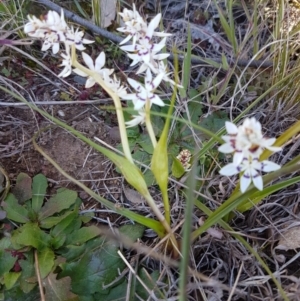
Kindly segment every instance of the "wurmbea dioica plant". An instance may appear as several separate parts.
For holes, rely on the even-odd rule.
[[[127,87],[113,74],[114,70],[105,68],[105,53],[101,52],[94,61],[87,53],[81,52],[86,68],[78,62],[76,56],[76,49],[80,51],[86,50],[84,45],[94,42],[84,38],[83,32],[68,25],[65,21],[63,11],[60,15],[53,11],[49,11],[45,18],[41,20],[33,16],[29,16],[29,21],[25,26],[24,30],[29,36],[41,39],[43,43],[42,50],[45,51],[51,48],[54,54],[59,52],[62,43],[65,47],[61,55],[62,59],[61,67],[64,67],[58,76],[67,77],[73,72],[83,77],[87,77],[86,88],[91,87],[97,83],[112,97],[116,110],[124,155],[124,158],[102,148],[102,152],[120,168],[125,178],[136,190],[140,192],[147,201],[167,233],[168,233],[176,250],[177,243],[170,227],[170,210],[167,190],[168,182],[168,166],[167,145],[168,121],[158,143],[151,124],[150,113],[152,105],[164,106],[164,101],[155,93],[162,80],[173,85],[177,84],[171,79],[163,60],[168,57],[168,53],[159,53],[165,45],[166,39],[170,34],[155,31],[161,19],[161,14],[156,15],[148,24],[139,14],[133,5],[133,10],[124,9],[120,14],[123,19],[124,25],[117,29],[128,36],[121,42],[121,49],[127,52],[129,57],[132,61],[131,66],[140,65],[136,74],[144,74],[144,84],[128,77],[128,82],[132,89],[132,93],[127,92]],[[265,148],[274,151],[278,151],[282,148],[272,147],[276,138],[268,139],[263,137],[260,123],[253,118],[247,120],[239,127],[229,122],[225,123],[228,135],[222,137],[226,143],[219,147],[219,151],[225,153],[234,153],[233,162],[219,170],[221,174],[230,176],[241,172],[241,191],[244,192],[252,181],[257,188],[262,190],[263,186],[261,172],[267,172],[279,169],[279,165],[266,160],[260,162],[259,158]],[[150,194],[144,179],[132,158],[125,128],[145,123],[154,148],[154,153],[151,165],[151,169],[161,190],[164,204],[165,216],[161,212]],[[133,115],[133,120],[125,122],[122,110],[120,99],[131,100],[137,113]],[[182,163],[187,173],[190,168],[191,153],[183,151],[178,158]],[[161,231],[152,223],[147,218],[139,216],[135,221],[149,225],[161,235]],[[157,43],[152,37],[163,38]],[[131,45],[122,45],[130,41]]]
[[[267,160],[260,161],[259,158],[263,151],[267,149],[273,152],[279,151],[283,148],[271,146],[276,142],[276,138],[265,138],[262,133],[261,128],[261,124],[254,118],[246,118],[243,124],[238,127],[234,124],[230,122],[226,122],[226,129],[229,135],[221,136],[226,143],[219,147],[219,151],[225,153],[234,153],[233,158],[233,162],[225,166],[220,170],[220,174],[230,176],[240,173],[241,175],[240,186],[241,192],[245,192],[252,181],[256,189],[263,190],[263,182],[261,172],[269,172],[277,170],[282,166]]]

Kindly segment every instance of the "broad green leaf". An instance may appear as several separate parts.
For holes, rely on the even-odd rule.
[[[55,236],[59,236],[65,234],[69,234],[69,232],[65,233],[64,232],[74,220],[74,219],[78,217],[78,213],[76,212],[67,212],[64,216],[62,220],[58,223],[56,225],[51,231],[51,235]]]
[[[52,237],[51,241],[50,242],[51,248],[56,249],[54,250],[61,248],[65,242],[66,241],[66,237],[68,236],[64,235],[59,235],[61,236]]]
[[[32,191],[32,209],[36,212],[38,212],[41,208],[43,204],[44,198],[48,184],[47,182],[47,178],[43,175],[41,174],[39,174],[34,177],[33,176]]]
[[[160,275],[159,271],[153,271],[150,276],[151,277],[149,280],[149,276],[143,268],[139,270],[138,274],[139,276],[142,280],[145,285],[151,290],[155,290],[156,284],[160,276]],[[145,300],[149,297],[149,293],[146,291],[142,284],[138,281],[135,289],[136,294],[141,298],[139,299]],[[159,298],[159,296],[157,292],[155,292],[156,294]]]
[[[68,211],[62,215],[58,216],[51,216],[44,219],[40,221],[40,227],[42,228],[49,229],[58,224],[66,218],[66,216],[70,215],[72,213]]]
[[[32,186],[32,180],[28,175],[24,173],[20,173],[17,177],[15,186],[12,190],[12,192],[18,200],[20,204],[21,204],[30,199],[31,199],[32,195],[31,184]]]
[[[41,300],[39,291],[37,286],[32,290],[27,293],[26,293],[18,286],[16,286],[11,289],[4,292],[4,300],[7,301],[39,301]]]
[[[43,249],[37,253],[38,255],[39,268],[42,280],[43,279],[51,272],[51,271],[54,265],[54,257],[55,257],[54,253],[51,249],[47,248],[45,248]]]
[[[7,290],[11,289],[14,286],[21,275],[21,272],[11,272],[4,274],[4,283]]]
[[[45,299],[48,301],[78,301],[80,300],[78,296],[71,292],[71,278],[69,277],[65,277],[61,279],[57,280],[57,274],[50,273],[43,281],[45,289]]]
[[[74,245],[69,245],[60,252],[61,255],[69,262],[74,261],[78,259],[83,255],[86,250],[86,246],[87,245],[83,244],[78,246]]]
[[[27,252],[26,256],[26,260],[19,260],[19,263],[22,269],[22,273],[20,279],[20,287],[24,293],[28,293],[33,290],[37,283],[34,259],[33,250],[29,251],[31,252]]]
[[[15,263],[17,259],[17,257],[13,257],[9,251],[0,251],[0,277],[7,273],[13,268]]]
[[[22,246],[31,246],[39,250],[43,250],[42,249],[47,247],[49,243],[51,237],[40,229],[37,223],[26,223],[26,224],[14,231],[11,239],[13,244],[17,244]]]
[[[216,132],[220,130],[224,125],[226,121],[228,121],[227,113],[225,112],[217,111],[219,112],[214,112],[206,117],[205,119],[202,119],[199,125],[210,130],[211,131]]]
[[[138,224],[133,224],[135,225],[125,225],[119,228],[119,232],[124,235],[131,239],[132,241],[136,241],[137,239],[142,237],[144,233],[145,229],[146,228],[142,225]]]
[[[75,245],[77,244],[81,244],[101,234],[101,233],[100,229],[96,226],[91,226],[87,227],[83,227],[69,235],[67,238],[66,244],[68,245],[71,244]]]
[[[42,219],[51,216],[56,213],[58,213],[65,209],[67,209],[74,204],[77,198],[77,193],[74,191],[67,189],[63,188],[59,188],[61,189],[58,189],[57,194],[50,198],[41,209],[39,215],[41,220]]]
[[[2,204],[3,209],[5,210],[7,214],[7,218],[20,223],[25,223],[29,221],[28,216],[28,212],[25,207],[22,206],[18,204],[18,201],[15,196],[11,193],[9,193],[7,197],[3,203]]]
[[[103,289],[103,285],[106,285],[114,280],[125,267],[124,263],[117,253],[119,247],[109,242],[106,242],[97,249],[92,252],[88,252],[81,257],[79,261],[72,263],[66,263],[61,265],[63,270],[60,274],[60,277],[70,276],[72,280],[71,284],[73,292],[79,295],[88,296],[97,292],[110,292],[107,290]]]
[[[182,177],[185,172],[185,170],[181,162],[175,157],[173,157],[172,170],[171,168],[172,172],[172,176],[173,176],[178,179]]]
[[[155,178],[151,170],[148,169],[147,171],[143,173],[143,176],[146,183],[147,187],[149,187],[153,185],[155,185],[156,181],[155,183]]]
[[[127,282],[123,280],[121,283],[111,288],[109,293],[107,294],[96,293],[94,294],[95,298],[94,300],[109,301],[126,301],[126,298],[128,286]],[[138,299],[134,299],[134,301],[136,300]]]
[[[136,140],[136,144],[137,142],[143,149],[143,150],[149,154],[153,154],[153,147],[151,141],[151,140],[148,134],[143,134]]]

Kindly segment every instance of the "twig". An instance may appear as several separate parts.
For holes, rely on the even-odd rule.
[[[65,16],[76,23],[81,25],[87,28],[95,33],[100,35],[116,43],[120,43],[123,39],[123,38],[115,34],[101,28],[97,26],[89,21],[85,19],[80,17],[72,12],[48,0],[37,0],[38,3],[42,4],[59,13],[60,13],[63,8]],[[273,63],[271,61],[259,60],[237,60],[237,62],[234,60],[229,60],[228,63],[231,67],[236,64],[241,67],[247,67],[245,66],[256,68],[269,68],[273,67]],[[207,59],[222,64],[222,59],[212,58],[204,58],[198,57],[196,58],[192,58],[191,61],[192,64],[204,64],[208,67],[215,68],[217,67],[207,64]],[[182,55],[178,55],[178,60],[183,61],[185,57]],[[174,61],[174,56],[171,54],[168,58],[168,60]]]
[[[37,250],[34,251],[35,263],[35,268],[38,282],[39,286],[40,295],[41,297],[41,301],[46,301],[43,289],[42,281],[39,268],[39,264],[38,259]]]

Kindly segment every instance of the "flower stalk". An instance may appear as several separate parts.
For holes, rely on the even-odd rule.
[[[110,89],[105,82],[98,73],[87,68],[82,65],[77,61],[76,50],[73,44],[72,46],[72,65],[93,78],[110,96],[113,100],[116,111],[118,122],[119,127],[122,146],[125,157],[132,163],[133,163],[133,159],[132,158],[130,149],[126,130],[124,117],[120,99],[119,96]]]

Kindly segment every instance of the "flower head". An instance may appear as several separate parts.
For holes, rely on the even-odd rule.
[[[128,95],[122,97],[123,99],[128,100],[132,100],[132,101],[134,105],[134,109],[138,111],[143,107],[145,106],[146,102],[150,102],[150,108],[153,103],[160,106],[164,106],[164,103],[158,95],[154,94],[155,89],[156,89],[162,80],[164,74],[159,74],[153,79],[152,80],[152,75],[150,70],[148,69],[146,73],[145,80],[145,84],[144,86],[138,82],[130,78],[128,78],[128,82],[136,91],[136,93],[132,94],[126,94]]]
[[[268,149],[273,152],[281,151],[281,148],[272,146],[276,140],[275,138],[265,138],[262,133],[261,128],[261,124],[254,118],[246,118],[243,124],[238,127],[230,122],[226,122],[225,126],[228,133],[229,134],[222,137],[225,143],[219,147],[219,151],[225,153],[230,153],[234,152],[234,156],[233,160],[235,164],[240,164],[244,157],[259,157],[262,153],[264,149]]]
[[[281,166],[273,162],[265,160],[260,162],[258,158],[247,158],[245,157],[240,164],[237,165],[233,163],[231,163],[223,167],[219,172],[219,173],[223,175],[230,176],[237,174],[242,173],[241,178],[240,184],[241,192],[245,192],[251,183],[252,182],[257,189],[262,190],[263,188],[263,182],[261,172],[269,172],[277,170],[281,168]]]
[[[89,55],[84,52],[82,54],[83,59],[85,63],[88,67],[91,70],[96,72],[104,78],[104,74],[105,74],[109,75],[113,73],[113,69],[111,69],[103,68],[105,64],[105,53],[101,52],[96,59],[94,64],[92,59]],[[84,72],[76,68],[76,69],[72,70],[80,76],[86,77],[88,76],[85,87],[88,88],[93,87],[96,82],[94,78],[90,76],[89,76]]]
[[[138,114],[140,115],[135,115],[131,116],[134,118],[132,120],[125,122],[126,126],[129,127],[133,127],[139,124],[143,124],[145,122],[146,114],[144,110],[142,109],[138,111]]]
[[[63,60],[60,66],[64,66],[64,68],[60,73],[58,76],[59,77],[66,77],[70,75],[72,71],[72,60],[70,52],[70,48],[68,47],[66,47],[66,53],[61,54]]]

